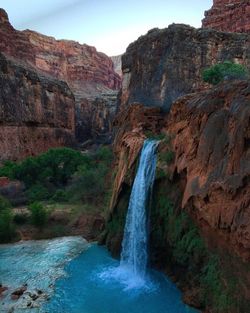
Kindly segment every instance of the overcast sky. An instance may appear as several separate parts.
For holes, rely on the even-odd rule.
[[[146,33],[150,29],[156,27],[163,28],[172,23],[185,23],[196,27],[200,27],[204,12],[212,6],[212,0],[125,0],[121,1],[117,0],[0,0],[0,6],[6,10],[9,16],[10,21],[15,28],[20,30],[27,29],[31,29],[47,35],[53,36],[59,39],[69,39],[74,40],[94,46],[99,50],[109,55],[117,55],[125,52],[127,46],[141,35]]]

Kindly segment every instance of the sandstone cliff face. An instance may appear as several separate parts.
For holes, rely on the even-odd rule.
[[[121,101],[122,108],[129,103],[140,102],[147,106],[157,106],[169,110],[172,102],[182,95],[202,89],[207,86],[202,83],[201,74],[203,69],[210,66],[215,63],[226,60],[232,60],[236,62],[245,64],[250,69],[250,36],[246,34],[235,34],[223,33],[212,30],[198,29],[183,25],[172,25],[163,30],[156,29],[149,31],[147,35],[141,37],[127,48],[126,52],[122,57],[122,65],[123,77]]]
[[[106,244],[114,255],[119,255],[123,233],[123,228],[132,184],[135,173],[138,156],[144,140],[148,135],[148,131],[158,134],[164,134],[168,141],[163,140],[159,146],[159,156],[167,150],[174,152],[174,159],[172,163],[163,166],[162,161],[157,163],[158,172],[163,171],[165,175],[156,176],[154,195],[155,206],[160,201],[160,197],[171,199],[176,212],[187,212],[194,222],[210,251],[220,255],[223,267],[229,273],[229,277],[233,277],[237,280],[238,296],[242,298],[237,308],[233,307],[227,312],[238,313],[245,312],[245,307],[249,307],[250,297],[249,291],[250,283],[250,276],[248,266],[250,258],[250,148],[250,81],[240,81],[223,84],[213,89],[187,95],[178,99],[173,105],[168,115],[161,115],[159,108],[148,108],[142,105],[132,105],[118,115],[116,123],[119,129],[114,145],[114,150],[118,158],[117,163],[117,174],[115,179],[109,217],[107,223]],[[170,271],[180,283],[185,292],[184,297],[187,302],[202,309],[200,299],[201,287],[197,280],[201,272],[200,261],[195,264],[201,255],[195,254],[191,264],[187,264],[187,268],[178,268],[176,259],[171,250],[166,233],[166,226],[163,218],[151,212],[151,242],[151,262],[163,270]],[[218,312],[216,308],[210,308],[206,312]],[[119,223],[119,229],[113,227]],[[157,229],[157,241],[154,233]]]
[[[208,226],[213,234],[221,235],[227,241],[227,245],[244,260],[250,261],[250,141],[250,82],[244,82],[225,84],[210,91],[186,96],[178,100],[174,103],[166,122],[165,131],[174,138],[172,143],[175,154],[175,162],[173,170],[178,174],[186,175],[186,183],[182,201],[182,209],[190,208],[195,219],[205,228],[204,224]]]
[[[211,9],[205,12],[205,17],[202,22],[202,26],[206,28],[212,28],[220,31],[231,32],[246,32],[250,33],[250,0],[215,0]]]
[[[48,148],[67,145],[72,145],[74,141],[75,115],[75,106],[74,97],[67,84],[38,73],[5,57],[3,54],[0,54],[0,153],[0,161],[7,160],[19,160],[31,155],[38,154],[47,150]]]
[[[102,94],[112,92],[119,89],[121,84],[121,79],[114,69],[113,61],[103,53],[97,52],[95,48],[87,45],[82,45],[77,42],[64,40],[58,40],[29,30],[23,31],[18,31],[14,29],[8,21],[8,17],[5,11],[0,8],[0,52],[12,57],[44,73],[48,74],[57,79],[66,81],[75,95],[77,112],[76,121],[76,134],[83,134],[85,129],[80,125],[87,125],[87,128],[94,132],[104,132],[102,128],[99,130],[99,124],[95,124],[95,119],[90,115],[86,115],[87,112],[97,111],[99,107],[95,106],[96,98],[102,97]],[[108,97],[104,98],[103,103],[106,103],[105,110],[108,111],[111,105]],[[88,137],[84,133],[84,137],[79,137],[80,142]],[[105,131],[109,136],[109,127]],[[105,120],[101,123],[106,124]],[[85,109],[88,104],[88,110]]]

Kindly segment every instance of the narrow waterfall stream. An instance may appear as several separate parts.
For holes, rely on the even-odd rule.
[[[156,162],[157,160],[156,151],[158,142],[154,140],[145,140],[140,157],[139,165],[133,185],[129,203],[124,232],[124,236],[122,244],[122,249],[120,266],[132,272],[132,274],[139,278],[144,279],[145,277],[148,260],[148,249],[147,206],[150,198],[155,177]]]

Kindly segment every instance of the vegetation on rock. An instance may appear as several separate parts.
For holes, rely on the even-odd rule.
[[[11,206],[8,200],[1,196],[0,197],[0,243],[3,243],[11,241],[14,238],[15,234],[15,229],[13,223],[13,217],[11,211]]]
[[[244,79],[248,77],[248,72],[246,68],[243,65],[234,63],[233,62],[225,61],[226,62],[216,64],[204,70],[202,75],[203,81],[213,85],[216,85],[221,82],[225,80]]]

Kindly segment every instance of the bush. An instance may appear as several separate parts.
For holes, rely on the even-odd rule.
[[[176,154],[172,151],[165,151],[167,152],[163,152],[159,153],[159,160],[169,165],[170,164],[174,161],[175,155]]]
[[[46,210],[41,203],[35,202],[29,206],[29,208],[31,212],[31,221],[34,226],[41,228],[46,224],[47,220],[47,214]]]
[[[4,197],[0,195],[0,212],[5,209],[11,208],[11,204],[10,204],[9,200]]]
[[[65,190],[59,189],[59,191],[58,189],[52,197],[52,200],[58,202],[67,202],[68,200],[68,196],[69,196],[67,192]]]
[[[3,243],[9,242],[15,235],[15,230],[12,221],[12,214],[10,209],[8,208],[6,208],[0,211],[0,242]]]
[[[30,203],[37,201],[45,200],[48,199],[50,195],[47,188],[40,184],[35,184],[26,191],[26,194],[28,199]]]
[[[248,74],[248,72],[246,68],[242,65],[227,61],[226,62],[214,65],[209,68],[204,70],[202,76],[202,77],[204,81],[213,85],[216,85],[221,82],[225,80],[243,79],[247,78]]]

